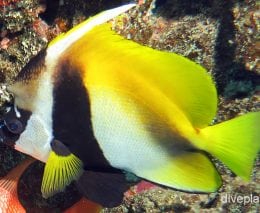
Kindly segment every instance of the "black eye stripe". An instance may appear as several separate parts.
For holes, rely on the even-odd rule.
[[[21,116],[18,118],[16,115],[16,113],[13,106],[12,106],[10,111],[3,115],[3,116],[0,121],[0,142],[11,146],[14,146],[15,143],[19,138],[21,134],[25,129],[28,121],[31,115],[31,112],[22,109],[18,109],[19,112]]]

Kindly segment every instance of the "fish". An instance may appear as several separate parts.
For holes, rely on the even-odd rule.
[[[78,188],[86,198],[105,206],[119,205],[128,186],[125,172],[132,173],[147,181],[175,189],[195,193],[206,193],[215,192],[222,186],[222,178],[209,157],[211,155],[220,160],[238,176],[249,182],[256,156],[260,149],[260,112],[252,112],[218,124],[211,125],[217,111],[217,91],[213,79],[202,66],[176,53],[161,51],[148,47],[122,37],[112,30],[110,20],[133,8],[136,4],[128,4],[99,13],[76,26],[66,33],[62,34],[49,43],[48,47],[35,56],[19,73],[13,83],[7,86],[8,91],[13,95],[14,99],[7,113],[3,116],[0,130],[1,142],[46,163],[41,188],[42,195],[46,198],[64,190],[72,181],[76,181]]]
[[[64,213],[99,213],[102,209],[102,208],[99,204],[92,202],[87,199],[83,197],[76,203],[71,207],[67,209]]]
[[[18,182],[21,176],[31,163],[33,163],[35,160],[31,158],[27,158],[29,159],[26,159],[13,169],[4,177],[0,179],[0,212],[5,213],[25,213],[26,211],[22,204],[20,203],[17,192]]]

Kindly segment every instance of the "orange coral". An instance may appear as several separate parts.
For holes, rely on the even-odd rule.
[[[7,6],[9,5],[17,2],[21,0],[0,0],[0,7]]]

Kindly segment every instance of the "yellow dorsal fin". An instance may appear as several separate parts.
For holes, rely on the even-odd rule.
[[[66,156],[61,156],[57,154],[53,151],[51,151],[51,152],[45,166],[43,179],[42,182],[41,190],[43,197],[47,198],[55,194],[55,193],[63,191],[65,188],[67,186],[74,180],[78,179],[82,172],[83,165],[79,158],[72,154],[70,154]]]
[[[85,77],[88,84],[91,85],[92,81],[87,79],[91,73],[95,72],[99,82],[103,78],[110,78],[105,81],[113,87],[118,87],[118,85],[112,85],[111,80],[121,82],[125,90],[128,86],[132,91],[134,87],[134,82],[129,82],[129,78],[133,77],[138,80],[139,84],[145,83],[156,89],[164,96],[180,108],[190,121],[196,127],[205,127],[210,123],[215,115],[217,107],[217,96],[215,87],[211,78],[206,72],[204,68],[186,58],[176,54],[155,50],[125,39],[114,32],[110,29],[110,24],[103,24],[96,27],[70,47],[63,57],[67,57],[78,66],[85,71]],[[152,96],[152,94],[147,94],[147,96]]]
[[[70,46],[79,39],[96,26],[104,23],[127,11],[136,5],[137,4],[131,3],[127,4],[119,7],[104,11],[94,16],[89,18],[85,21],[74,27],[69,31],[67,33],[63,33],[61,34],[50,42],[48,46],[48,51],[50,54],[51,52],[50,57],[57,57]]]

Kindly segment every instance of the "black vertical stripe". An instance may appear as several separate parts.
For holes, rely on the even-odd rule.
[[[63,61],[56,71],[53,95],[54,95],[53,118],[53,123],[54,137],[66,145],[72,153],[79,157],[84,162],[85,169],[98,170],[111,170],[112,168],[104,156],[94,136],[90,116],[91,116],[90,109],[90,100],[87,91],[80,74],[75,67],[71,66],[68,61]]]

